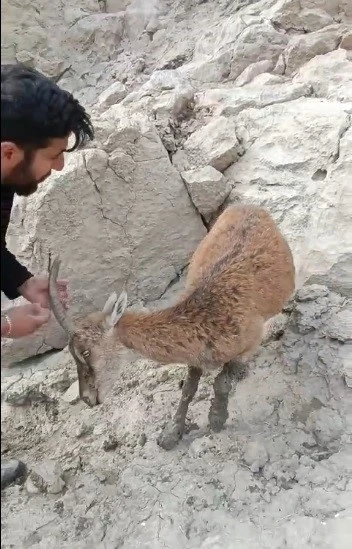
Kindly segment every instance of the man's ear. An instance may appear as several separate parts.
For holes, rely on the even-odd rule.
[[[16,165],[23,160],[24,155],[23,150],[18,147],[15,143],[6,141],[1,143],[1,162],[4,162],[3,168],[6,168],[7,165],[11,167]]]

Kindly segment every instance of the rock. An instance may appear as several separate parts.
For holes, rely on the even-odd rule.
[[[323,446],[333,443],[339,440],[344,431],[345,425],[340,415],[334,410],[323,407],[318,410],[314,410],[309,416],[306,423],[307,430],[312,431],[318,443]]]
[[[273,7],[269,11],[271,22],[287,31],[313,32],[334,23],[333,17],[315,2],[310,2],[306,8],[305,3],[297,0],[281,0],[275,3]],[[316,5],[317,9],[312,9]]]
[[[192,134],[186,141],[183,146],[183,151],[187,159],[187,163],[190,169],[203,167],[209,165],[221,172],[222,172],[238,159],[242,152],[242,148],[237,138],[236,131],[236,125],[234,121],[223,117],[216,117],[207,124]],[[177,166],[177,158],[175,154],[172,162]]]
[[[124,13],[109,13],[103,14],[99,13],[80,18],[75,24],[67,29],[64,38],[69,43],[71,48],[75,48],[77,53],[84,54],[88,49],[91,57],[101,57],[105,59],[110,59],[114,56],[123,36],[125,26]]]
[[[102,307],[108,295],[113,291],[118,291],[126,284],[130,302],[140,299],[150,301],[159,297],[182,269],[205,233],[204,225],[196,213],[180,176],[172,165],[153,125],[144,117],[140,115],[126,119],[114,118],[121,113],[118,105],[109,109],[96,124],[98,148],[70,154],[64,171],[52,176],[44,186],[29,199],[17,199],[8,233],[9,246],[24,263],[35,272],[43,272],[47,269],[49,253],[59,254],[62,261],[62,275],[70,280],[71,308],[73,316]],[[25,347],[21,340],[8,343],[3,352],[10,360],[22,359],[47,349],[42,343],[44,338],[48,346],[58,347],[66,343],[62,341],[62,330],[52,322],[44,336],[35,335],[27,339]],[[54,225],[51,221],[52,215],[58,220]],[[143,232],[140,226],[143,218]]]
[[[126,34],[130,40],[134,40],[140,37],[150,21],[155,19],[158,11],[158,0],[149,0],[147,6],[144,2],[144,0],[132,0],[127,7],[126,5],[125,18]]]
[[[248,108],[258,108],[277,103],[282,103],[311,95],[312,90],[310,85],[306,83],[295,83],[289,82],[282,76],[267,74],[258,75],[248,86],[229,89],[224,88],[220,89],[211,89],[195,95],[197,108],[212,108],[215,115],[220,115],[228,117],[234,116]]]
[[[49,402],[56,399],[58,392],[66,391],[69,386],[77,379],[77,370],[67,349],[59,353],[40,356],[26,360],[15,368],[18,378],[7,387],[2,395],[6,403],[12,406],[24,406],[32,403]],[[5,373],[10,375],[14,368],[9,368]],[[27,351],[24,347],[23,352]]]
[[[250,468],[252,472],[257,472],[267,463],[268,459],[268,455],[266,450],[263,444],[257,441],[251,441],[247,443],[247,444],[244,450],[243,457],[244,461]]]
[[[102,444],[102,447],[104,451],[109,452],[107,451],[112,451],[116,449],[118,447],[119,443],[118,439],[113,435],[109,434],[104,440]]]
[[[230,78],[235,79],[252,63],[256,63],[265,60],[275,64],[280,54],[284,49],[287,43],[288,39],[286,34],[275,30],[268,21],[267,23],[255,24],[249,26],[242,32],[235,45],[233,51],[231,63]]]
[[[62,399],[66,402],[70,404],[76,404],[79,400],[80,399],[79,392],[79,383],[77,379],[62,396]]]
[[[115,104],[120,102],[127,95],[127,91],[125,85],[120,82],[115,82],[108,87],[104,92],[100,94],[97,104],[98,108],[102,110],[106,109]]]
[[[346,343],[339,349],[339,358],[341,361],[341,372],[347,386],[352,390],[352,344]]]
[[[305,286],[299,289],[296,293],[296,300],[300,302],[310,301],[314,301],[322,297],[326,297],[329,292],[328,287],[316,284]]]
[[[223,203],[231,191],[231,187],[222,174],[211,166],[205,166],[205,167],[180,173],[185,182],[193,203],[201,215],[208,216],[215,212]]]
[[[123,11],[127,8],[130,3],[130,0],[105,0],[106,8],[106,12],[109,13],[117,13]]]
[[[315,97],[323,97],[333,101],[334,100],[345,102],[352,101],[352,59],[350,59],[346,49],[338,49],[324,55],[318,55],[312,59],[302,67],[300,69],[294,79],[294,82],[300,82],[308,84],[313,88]]]
[[[344,49],[347,50],[352,50],[352,31],[350,31],[345,34],[344,34],[341,40],[340,45],[339,47]]]
[[[312,33],[292,37],[287,47],[283,53],[283,55],[285,62],[285,75],[291,75],[307,62],[316,56],[325,54],[337,48],[343,31],[343,27],[339,25],[331,25],[331,26]]]
[[[229,76],[231,68],[231,59],[232,57],[230,52],[224,52],[209,59],[200,61],[196,61],[183,65],[179,70],[180,74],[188,77],[192,81],[196,81],[200,83],[213,83],[220,82]]]
[[[242,86],[252,81],[257,75],[264,73],[269,72],[274,66],[272,61],[266,59],[266,60],[259,61],[249,65],[236,79],[236,86]]]
[[[183,91],[164,92],[155,102],[151,109],[156,119],[164,117],[169,117],[175,119],[175,120],[180,119],[192,109],[193,105],[194,94],[193,91],[187,90]]]
[[[21,478],[25,475],[26,471],[26,467],[24,463],[18,460],[12,460],[1,460],[1,490],[2,490],[12,483]]]
[[[348,106],[315,98],[303,98],[281,105],[272,105],[262,109],[246,109],[236,117],[237,134],[246,152],[225,174],[233,185],[228,202],[244,201],[265,206],[278,221],[289,242],[294,255],[298,289],[303,283],[322,284],[345,295],[351,294],[352,262],[352,245],[348,236],[350,231],[350,184],[352,173],[352,133]]]
[[[62,470],[60,464],[53,460],[45,460],[33,468],[29,476],[27,486],[30,493],[43,492],[54,494],[58,494],[62,492],[65,486],[65,483],[62,477]]]
[[[345,309],[335,314],[330,318],[329,323],[325,328],[325,332],[328,337],[344,342],[352,340],[352,309]]]

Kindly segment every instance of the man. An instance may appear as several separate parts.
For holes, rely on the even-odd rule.
[[[18,338],[31,334],[48,321],[49,317],[48,284],[48,276],[33,276],[25,267],[20,264],[6,246],[6,233],[9,222],[14,195],[29,196],[46,180],[53,170],[60,171],[64,165],[64,153],[77,149],[93,138],[94,134],[90,118],[78,101],[68,92],[61,89],[48,78],[36,71],[19,64],[1,66],[1,290],[10,300],[22,296],[30,303],[7,310],[1,317],[1,337]],[[1,461],[1,484],[2,488],[23,474],[25,467],[21,462],[16,461],[6,464]],[[58,281],[58,287],[63,304],[67,305],[67,281]],[[74,137],[74,145],[69,150],[68,143],[70,137]]]

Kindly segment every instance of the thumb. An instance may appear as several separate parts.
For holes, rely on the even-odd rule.
[[[36,303],[34,303],[32,307],[32,313],[33,317],[35,317],[36,321],[41,324],[48,321],[50,317],[50,310],[48,309],[43,308],[40,304]]]

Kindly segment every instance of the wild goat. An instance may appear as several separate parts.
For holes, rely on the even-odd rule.
[[[50,271],[49,280],[51,306],[57,320],[69,335],[69,349],[77,365],[81,399],[91,406],[102,402],[114,380],[115,361],[124,349],[132,350],[147,358],[163,364],[177,363],[188,365],[188,375],[182,386],[182,397],[174,418],[158,438],[158,444],[165,449],[172,449],[183,435],[188,407],[196,392],[203,371],[222,369],[213,382],[214,393],[208,417],[210,426],[214,431],[221,431],[228,417],[228,400],[232,376],[256,352],[262,341],[264,323],[280,312],[294,291],[295,269],[290,248],[271,217],[265,210],[257,207],[240,205],[229,207],[222,213],[196,250],[190,263],[184,292],[174,304],[164,309],[150,312],[127,310],[127,295],[123,291],[118,298],[115,292],[108,299],[102,311],[90,314],[74,325],[69,319],[59,301],[55,284],[58,274],[60,263],[56,258]]]

